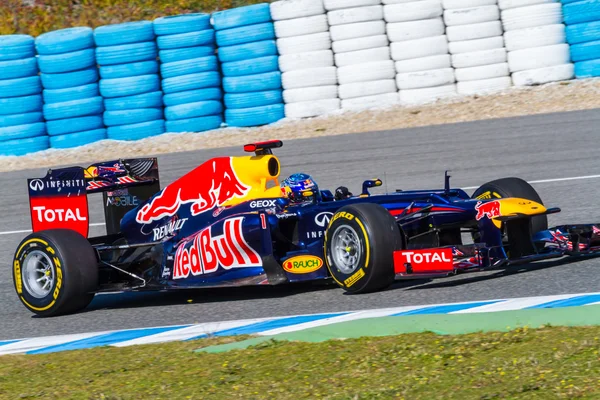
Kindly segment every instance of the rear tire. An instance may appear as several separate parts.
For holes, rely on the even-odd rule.
[[[342,207],[333,216],[325,236],[324,248],[326,264],[331,275],[338,285],[350,293],[365,293],[382,290],[390,286],[394,281],[393,251],[403,249],[403,242],[401,232],[395,220],[385,208],[377,204],[364,203]]]
[[[98,286],[98,271],[96,253],[87,239],[75,231],[62,229],[57,229],[33,233],[26,237],[19,245],[15,254],[13,264],[13,281],[18,295],[21,301],[31,312],[43,317],[48,317],[66,314],[78,311],[86,307],[91,301]]]

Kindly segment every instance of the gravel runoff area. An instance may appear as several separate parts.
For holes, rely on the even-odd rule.
[[[42,168],[60,165],[82,165],[105,160],[180,152],[201,149],[240,146],[248,142],[272,139],[294,139],[406,128],[508,117],[600,108],[600,78],[559,82],[535,87],[513,88],[499,93],[482,96],[459,96],[434,103],[411,106],[398,105],[359,111],[341,111],[321,117],[299,120],[286,119],[265,127],[251,128],[228,128],[199,133],[186,133],[168,134],[133,142],[106,140],[75,149],[51,149],[30,155],[18,157],[0,157],[0,172],[33,168]]]

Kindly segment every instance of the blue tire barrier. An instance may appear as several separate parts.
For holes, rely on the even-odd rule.
[[[221,115],[213,115],[209,116],[185,119],[168,121],[165,122],[166,132],[202,132],[220,128],[223,122],[223,119]]]
[[[28,113],[20,114],[4,115],[0,115],[0,128],[2,128],[16,125],[20,125],[31,124],[39,122],[43,122],[43,116],[42,112],[30,112]]]
[[[600,76],[600,59],[596,59],[594,60],[584,61],[575,63],[575,75],[577,79],[589,78],[596,77]]]
[[[571,57],[572,61],[576,62],[596,59],[600,58],[600,40],[595,41],[577,44],[570,47]]]
[[[154,31],[156,35],[172,35],[204,30],[211,28],[210,21],[210,14],[200,13],[193,13],[189,14],[186,14],[156,18],[153,22]]]
[[[104,128],[103,119],[101,115],[94,115],[92,116],[88,116],[55,120],[46,122],[46,127],[48,135],[53,136],[62,135]]]
[[[94,40],[97,46],[111,46],[143,42],[153,41],[155,37],[153,25],[152,21],[140,21],[136,22],[130,22],[118,24],[106,25],[98,27],[94,30]]]
[[[155,60],[149,60],[151,61],[146,61],[130,63],[118,65],[101,66],[99,69],[100,77],[103,79],[107,79],[122,78],[141,75],[156,74],[159,70],[158,62]]]
[[[39,136],[46,135],[46,124],[43,122],[39,122],[37,123],[20,125],[16,125],[7,127],[0,128],[0,141],[17,139],[33,137]]]
[[[233,77],[223,77],[223,88],[226,93],[241,93],[262,91],[275,90],[281,88],[281,73],[278,71],[261,74]]]
[[[272,105],[242,109],[225,109],[225,116],[226,124],[231,127],[247,127],[265,125],[272,123],[284,118],[284,104],[275,104],[277,105]]]
[[[158,75],[153,74],[151,75],[144,75],[131,77],[110,79],[104,79],[100,80],[100,94],[106,98],[123,97],[152,92],[160,90],[160,84]]]
[[[238,61],[278,55],[276,43],[274,40],[266,40],[258,42],[249,43],[233,46],[219,48],[218,55],[219,59],[222,63]]]
[[[171,78],[164,79],[162,82],[162,88],[164,93],[167,94],[184,91],[198,89],[220,86],[221,78],[219,72],[215,71],[209,71],[195,74],[183,75]]]
[[[188,103],[175,106],[165,107],[165,116],[167,120],[174,120],[194,118],[218,114],[223,113],[223,106],[221,102],[212,100],[213,101],[207,101],[192,103]]]
[[[570,25],[600,20],[600,3],[595,0],[585,0],[583,1],[577,1],[563,6],[563,20],[565,24]]]
[[[248,93],[243,93],[239,94],[235,93],[229,93],[224,95],[224,103],[227,109],[235,109],[257,107],[283,103],[282,90],[271,90],[273,91],[268,91]]]
[[[1,79],[13,79],[26,77],[36,75],[38,74],[38,70],[37,59],[33,57],[23,59],[6,61],[0,61],[0,75]]]
[[[96,65],[95,49],[84,49],[75,52],[51,55],[38,55],[38,64],[41,72],[50,74],[70,72],[92,67]]]
[[[47,89],[43,91],[43,99],[46,104],[57,103],[84,99],[99,96],[99,92],[98,83],[93,83],[76,87],[64,89]]]
[[[127,110],[143,108],[161,108],[163,105],[163,93],[160,91],[153,92],[130,96],[115,98],[108,98],[104,100],[104,104],[106,111],[110,111]]]
[[[40,75],[43,87],[46,89],[62,89],[81,86],[97,82],[98,80],[98,69],[95,67],[78,71],[55,74],[49,74],[41,73]]]
[[[41,94],[35,94],[37,95],[26,96],[22,97],[0,98],[0,115],[6,115],[21,114],[38,111],[42,110],[43,103]]]
[[[168,107],[188,103],[193,103],[203,101],[213,100],[222,101],[223,95],[221,88],[217,87],[209,88],[194,90],[165,94],[163,98],[164,105]]]
[[[163,119],[159,120],[128,125],[121,125],[107,128],[107,138],[115,140],[124,140],[128,141],[133,140],[139,140],[145,138],[159,135],[165,133],[165,123]]]
[[[72,52],[95,47],[93,36],[93,29],[88,27],[77,27],[73,28],[62,29],[42,34],[35,39],[35,47],[39,55],[48,55]]]
[[[218,64],[217,57],[213,55],[214,56],[209,56],[192,59],[169,63],[164,63],[160,65],[161,77],[164,79],[178,76],[210,71],[214,71],[218,70]]]
[[[268,72],[279,71],[278,56],[267,56],[258,58],[224,63],[221,66],[223,75],[227,77],[245,76],[246,75],[260,74]]]
[[[9,140],[0,142],[0,156],[19,156],[44,150],[49,149],[49,140],[48,136],[40,136],[24,139]]]
[[[262,23],[272,21],[268,2],[259,4],[235,8],[213,13],[211,19],[212,24],[216,30],[220,30]]]
[[[107,133],[105,128],[98,129],[67,134],[62,135],[52,136],[49,139],[51,148],[72,148],[87,145],[107,138]]]
[[[583,43],[600,39],[600,21],[595,21],[593,22],[583,23],[572,25],[566,26],[566,34],[567,42],[572,45],[575,44]]]
[[[96,48],[96,60],[98,64],[102,66],[132,63],[151,60],[156,60],[158,54],[155,42],[143,42],[137,43],[100,47]]]
[[[216,34],[216,42],[219,47],[230,46],[266,40],[275,39],[275,35],[274,26],[272,22],[258,24],[245,26],[217,31]]]
[[[170,35],[158,36],[156,40],[157,45],[160,50],[165,50],[212,45],[215,43],[215,34],[213,29],[208,29],[202,31],[192,32]]]
[[[7,61],[35,57],[35,40],[32,36],[28,35],[14,34],[16,35],[0,35],[0,61]]]
[[[215,50],[214,46],[200,46],[194,47],[180,49],[162,50],[159,51],[159,58],[162,63],[169,63],[198,58],[215,55]]]
[[[42,89],[40,78],[38,75],[24,78],[8,79],[0,80],[0,98],[20,97],[38,94],[42,91]]]
[[[106,111],[104,113],[104,123],[107,127],[114,126],[135,124],[143,122],[158,120],[163,118],[163,108],[143,108],[141,109]]]
[[[47,120],[54,120],[87,116],[100,114],[104,111],[103,100],[99,95],[98,97],[91,98],[60,103],[44,104],[43,108],[44,112],[44,118]]]

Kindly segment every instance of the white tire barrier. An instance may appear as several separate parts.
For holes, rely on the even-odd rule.
[[[510,77],[506,76],[507,77],[500,77],[488,79],[458,82],[457,85],[457,93],[467,95],[480,94],[488,94],[504,90],[510,87],[512,82]]]
[[[447,85],[425,88],[401,90],[399,96],[400,103],[404,105],[413,105],[424,104],[447,98],[455,97],[457,93],[456,83]]]

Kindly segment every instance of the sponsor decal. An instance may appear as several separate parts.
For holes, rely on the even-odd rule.
[[[348,278],[343,282],[346,287],[350,287],[353,285],[363,277],[365,276],[365,271],[361,268],[354,274]]]
[[[153,238],[154,242],[159,241],[168,236],[171,236],[182,228],[188,219],[187,217],[182,219],[177,219],[173,220],[166,225],[159,227],[153,229]]]
[[[34,191],[42,191],[45,189],[50,189],[73,188],[85,188],[85,180],[81,179],[57,180],[52,180],[32,179],[29,184],[30,189]]]
[[[87,237],[89,228],[88,221],[88,208],[86,196],[52,196],[54,197],[30,198],[30,210],[33,232],[49,229],[70,229],[78,232]]]
[[[395,273],[405,273],[409,267],[414,273],[441,271],[450,271],[454,269],[453,248],[441,248],[439,249],[428,249],[412,250],[394,251],[394,257]]]
[[[315,224],[319,226],[324,228],[324,227],[328,226],[329,223],[333,214],[332,212],[321,212],[315,216]]]
[[[171,271],[172,270],[168,267],[164,267],[161,277],[166,278],[170,277]]]
[[[66,208],[68,209],[55,208],[57,209],[47,208],[44,206],[36,206],[32,208],[35,213],[38,222],[56,222],[83,221],[87,221],[86,217],[81,215],[81,210],[78,208],[72,209]]]
[[[44,186],[44,181],[40,179],[35,179],[31,180],[29,185],[32,191],[41,191],[44,189],[45,185]]]
[[[222,157],[213,159],[203,164],[166,187],[148,203],[141,208],[136,217],[137,223],[149,223],[170,216],[175,215],[182,205],[191,203],[190,211],[193,217],[219,206],[236,197],[243,198],[251,188],[240,181],[234,171],[231,157]]]
[[[226,208],[224,207],[218,207],[213,211],[212,216],[215,217],[216,217],[222,213]]]
[[[234,268],[262,266],[262,261],[259,255],[245,240],[242,228],[242,221],[244,217],[239,217],[225,220],[223,224],[223,234],[218,236],[213,235],[211,227],[205,229],[198,233],[192,241],[181,245],[176,251],[174,263],[173,279],[184,279],[191,275],[195,276],[217,272],[220,267],[226,270]],[[187,246],[191,242],[191,246]]]
[[[276,200],[256,200],[250,202],[250,208],[262,208],[275,207],[276,204]]]
[[[323,231],[309,231],[311,232],[307,232],[306,235],[307,239],[314,239],[323,237],[325,232]]]
[[[284,213],[280,214],[276,214],[276,217],[279,219],[287,219],[293,217],[297,217],[297,213]]]
[[[299,256],[293,257],[287,260],[283,263],[283,267],[285,271],[290,273],[297,274],[305,274],[310,273],[316,271],[321,268],[323,264],[323,260],[318,257],[310,255],[303,255]]]
[[[479,200],[475,206],[475,210],[477,211],[476,220],[480,220],[485,217],[491,219],[495,217],[501,216],[500,207],[500,202],[496,200],[495,201],[491,201],[483,203]]]
[[[22,282],[20,265],[20,261],[15,259],[14,262],[14,274],[16,285],[16,290],[19,295],[22,294]]]
[[[139,197],[127,194],[126,194],[124,195],[115,196],[107,195],[107,201],[106,206],[126,207],[131,206],[131,207],[139,205]]]
[[[345,218],[349,220],[353,220],[355,217],[354,215],[348,212],[339,212],[334,215],[331,221],[332,222],[340,218]]]

